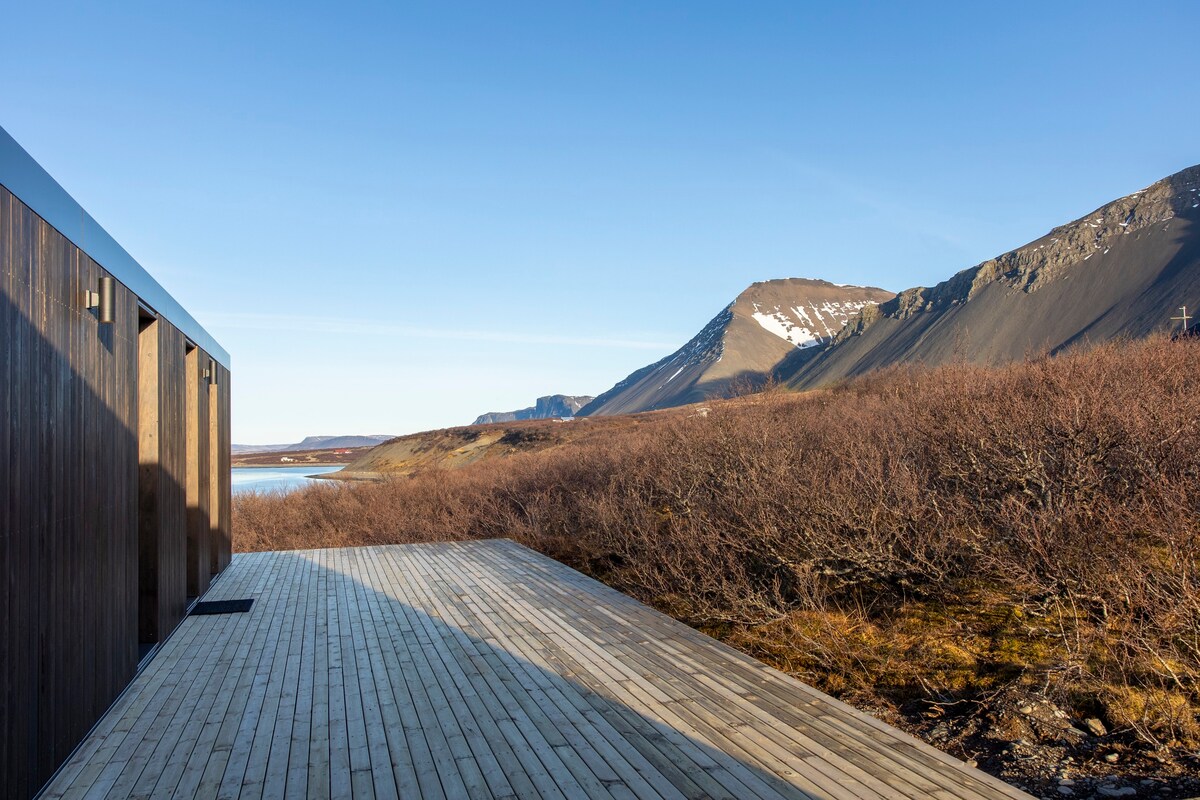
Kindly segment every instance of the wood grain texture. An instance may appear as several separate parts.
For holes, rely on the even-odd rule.
[[[186,466],[187,496],[187,593],[189,598],[198,597],[206,591],[211,579],[211,559],[209,551],[210,531],[210,502],[213,465],[209,451],[209,392],[204,374],[208,364],[208,357],[200,348],[192,347],[187,354],[185,367],[186,430],[187,461]]]
[[[0,185],[0,796],[19,798],[34,795],[132,678],[138,661],[138,299],[118,282],[115,323],[101,326],[82,301],[83,289],[96,289],[104,270]],[[184,387],[182,336],[164,323],[162,347],[178,347],[178,357],[162,369],[168,403],[180,408],[178,426],[164,429],[168,480],[184,481],[182,426]],[[178,512],[166,519],[181,539],[177,554],[165,547],[160,557],[179,560],[178,576],[165,579],[155,602],[168,611],[160,620],[160,638],[181,618],[184,606],[183,483],[176,488]],[[228,494],[214,497],[218,512],[228,514]],[[160,565],[173,576],[174,562]]]
[[[158,628],[156,642],[162,642],[183,618],[187,603],[186,555],[187,551],[187,508],[186,485],[187,478],[185,372],[185,341],[183,335],[165,319],[158,322],[159,342],[158,380],[159,392],[159,488],[158,511],[159,542],[156,569],[158,577],[157,604]]]
[[[232,555],[231,514],[231,480],[230,371],[214,361],[215,380],[210,381],[208,388],[210,473],[209,536],[210,571],[214,576],[228,566]]]
[[[139,322],[137,379],[138,493],[138,643],[154,644],[160,641],[159,565],[164,531],[161,489],[164,477],[161,465],[160,440],[162,429],[160,418],[163,405],[160,394],[160,323],[155,318],[140,318]]]
[[[218,417],[219,422],[216,440],[216,449],[218,462],[215,474],[218,487],[218,509],[219,533],[215,547],[217,554],[217,572],[223,571],[231,562],[232,550],[231,459],[231,370],[216,362],[215,369],[219,382],[216,386],[219,410]]]
[[[834,800],[865,798],[998,800],[1026,795],[558,563],[506,541],[239,554],[205,599],[255,598],[250,613],[187,618],[48,788],[47,797],[353,797],[826,798]]]

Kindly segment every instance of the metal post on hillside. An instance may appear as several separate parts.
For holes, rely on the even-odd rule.
[[[1181,332],[1186,334],[1188,330],[1188,321],[1194,317],[1188,316],[1186,305],[1180,307],[1181,316],[1176,316],[1171,318],[1172,321],[1181,321]]]

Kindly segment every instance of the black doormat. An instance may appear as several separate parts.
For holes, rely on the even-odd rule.
[[[237,613],[249,612],[254,599],[237,599],[235,600],[228,600],[201,602],[196,603],[192,610],[190,615],[203,615]]]

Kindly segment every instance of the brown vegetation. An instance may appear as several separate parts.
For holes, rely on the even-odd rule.
[[[255,452],[249,453],[234,453],[231,458],[231,465],[236,468],[245,467],[278,467],[282,465],[301,466],[328,466],[349,464],[368,453],[373,447],[357,447],[353,448],[319,449],[315,450]],[[282,461],[285,457],[288,461]]]
[[[324,476],[331,479],[357,481],[404,476],[435,470],[457,470],[487,461],[510,458],[514,455],[548,450],[570,443],[580,443],[594,435],[608,435],[619,429],[638,426],[667,411],[597,421],[581,418],[566,422],[557,418],[481,424],[421,432],[395,438],[361,453],[340,471]]]
[[[1196,748],[1200,743],[1200,401],[1200,342],[1153,341],[1119,344],[993,369],[970,366],[891,369],[827,391],[799,395],[777,392],[713,404],[708,414],[678,413],[545,451],[374,484],[315,486],[287,497],[244,495],[235,500],[235,543],[243,551],[505,536],[527,544],[836,694],[860,702],[937,710],[1017,688],[1054,701],[1076,719],[1097,718],[1112,732],[1110,739],[1149,748]]]

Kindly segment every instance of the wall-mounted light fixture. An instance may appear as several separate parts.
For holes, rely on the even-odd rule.
[[[98,321],[103,324],[112,324],[115,320],[115,280],[110,276],[103,276],[99,279],[98,292],[84,290],[86,309],[97,309]]]
[[[209,381],[211,385],[217,385],[218,379],[217,369],[215,360],[210,358],[208,362],[208,366],[205,372],[205,376]]]

